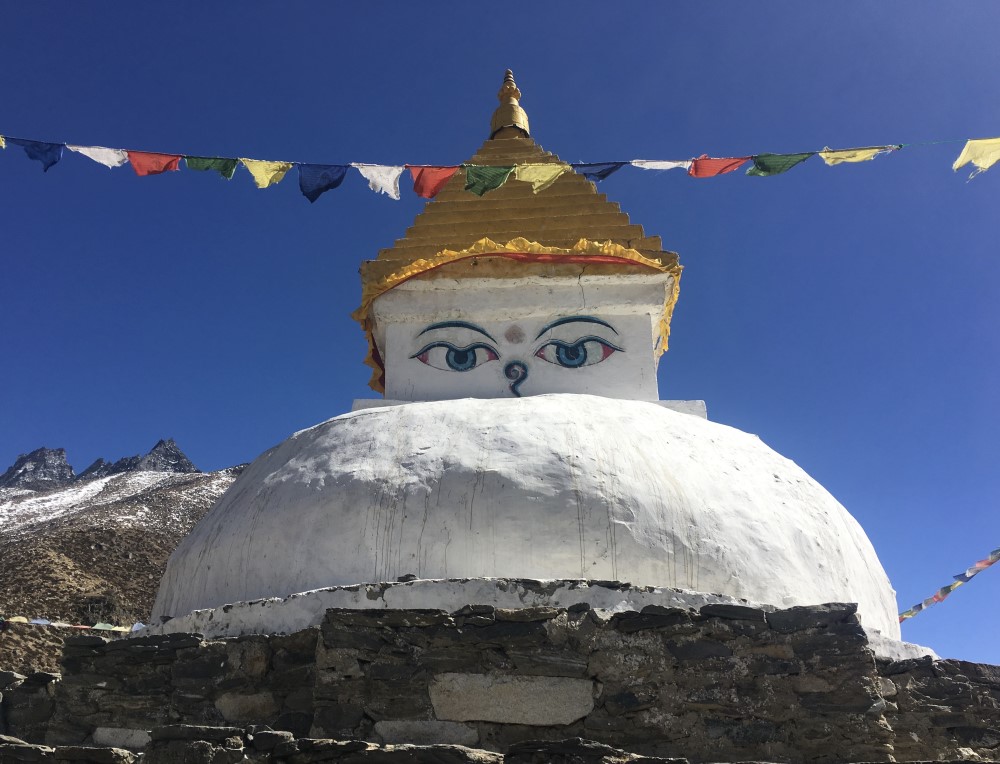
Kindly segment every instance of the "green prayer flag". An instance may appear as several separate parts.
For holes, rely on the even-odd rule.
[[[189,169],[202,171],[215,170],[227,180],[232,178],[238,165],[238,159],[206,157],[185,157],[186,164]]]
[[[808,151],[807,153],[785,154],[774,154],[766,153],[752,156],[753,164],[747,171],[745,175],[764,177],[783,173],[817,153]]]
[[[480,196],[503,185],[507,180],[514,168],[513,166],[490,166],[468,165],[466,169],[467,180],[465,190],[473,192]]]

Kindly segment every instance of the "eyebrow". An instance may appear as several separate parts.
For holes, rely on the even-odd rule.
[[[558,319],[543,327],[536,337],[536,340],[553,328],[569,323],[578,322],[583,322],[601,325],[609,329],[617,335],[619,333],[610,324],[602,320],[593,317],[585,316],[571,316]]]
[[[430,324],[416,336],[420,336],[428,332],[436,329],[457,328],[463,328],[472,330],[482,334],[494,342],[497,342],[490,334],[480,327],[468,322],[462,321],[447,321]]]

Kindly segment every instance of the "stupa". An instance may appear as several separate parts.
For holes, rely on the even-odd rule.
[[[490,169],[508,181],[483,195],[466,189],[466,171],[453,175],[401,239],[362,266],[362,302],[355,315],[369,339],[372,386],[384,398],[355,403],[354,410],[295,434],[257,459],[171,556],[154,608],[156,630],[228,635],[289,631],[321,622],[326,607],[456,609],[470,603],[511,607],[579,603],[616,610],[655,604],[751,603],[777,608],[833,602],[856,602],[862,626],[892,640],[899,638],[894,591],[861,526],[822,486],[755,436],[707,419],[701,401],[659,401],[656,365],[667,344],[682,271],[678,259],[597,190],[595,184],[534,143],[513,76],[507,71],[486,141],[466,165]]]

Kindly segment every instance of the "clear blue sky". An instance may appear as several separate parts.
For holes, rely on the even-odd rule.
[[[537,142],[567,160],[676,159],[1000,136],[1000,48],[996,43],[1000,6],[990,2],[744,2],[598,3],[574,1],[531,4],[415,3],[223,3],[9,4],[0,27],[0,135],[143,150],[312,162],[461,163],[485,140],[504,68],[514,69]],[[600,188],[680,256],[686,267],[670,350],[661,363],[661,398],[705,398],[712,419],[758,434],[824,484],[865,526],[897,590],[901,609],[921,600],[1000,543],[997,388],[1000,261],[996,227],[1000,167],[970,182],[950,169],[962,143],[913,147],[863,165],[828,168],[816,158],[780,177],[751,179],[738,173],[711,180],[625,168]],[[242,167],[232,181],[189,171],[138,179],[128,167],[112,171],[70,153],[46,175],[16,147],[0,155],[0,470],[37,446],[64,447],[78,471],[95,459],[145,452],[161,437],[173,437],[205,471],[249,460],[296,430],[348,410],[352,398],[369,396],[362,334],[347,316],[359,300],[358,264],[401,236],[422,205],[408,189],[399,203],[371,193],[357,174],[312,205],[299,194],[294,173],[280,186],[260,192]],[[997,568],[903,626],[904,637],[954,657],[1000,663],[1000,572]]]

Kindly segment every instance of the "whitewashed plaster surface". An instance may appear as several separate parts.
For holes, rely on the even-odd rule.
[[[492,279],[451,279],[413,280],[400,285],[379,297],[374,304],[374,333],[386,368],[386,398],[406,401],[506,397],[572,392],[651,401],[658,398],[655,345],[659,339],[658,326],[674,277],[660,273],[636,275]],[[587,360],[577,367],[560,363],[560,348],[579,361],[581,349]],[[449,366],[448,356],[464,360],[461,370]],[[558,323],[576,317],[581,320]]]
[[[682,413],[700,417],[704,419],[708,418],[706,402],[702,400],[659,400],[650,402],[668,409]],[[355,399],[352,404],[351,411],[359,411],[365,409],[400,405],[404,405],[411,402],[379,398],[372,399]]]
[[[154,608],[154,619],[234,602],[365,582],[393,581],[409,573],[421,578],[477,578],[600,579],[721,594],[782,607],[830,602],[858,602],[861,622],[895,640],[899,635],[894,593],[866,535],[845,509],[805,472],[749,434],[646,402],[562,394],[494,400],[465,399],[375,408],[345,414],[297,434],[257,459],[172,554]]]

